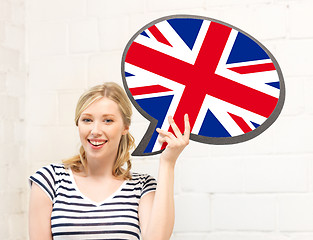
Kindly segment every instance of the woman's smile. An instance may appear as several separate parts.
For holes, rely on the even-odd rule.
[[[87,140],[93,149],[101,149],[107,142],[107,140],[95,139],[87,139]]]

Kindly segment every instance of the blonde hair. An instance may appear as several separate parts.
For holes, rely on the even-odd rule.
[[[78,121],[83,111],[94,102],[102,97],[106,97],[112,100],[117,103],[121,113],[125,126],[129,127],[131,123],[132,110],[130,101],[129,101],[127,96],[121,87],[117,84],[113,82],[108,82],[101,85],[95,86],[86,91],[79,99],[76,107],[75,116],[75,123],[78,127]],[[126,135],[122,135],[119,145],[115,162],[112,171],[112,175],[120,179],[131,179],[130,171],[131,167],[130,155],[129,151],[135,147],[134,138],[128,131]],[[84,148],[81,145],[79,152],[79,154],[72,157],[63,161],[63,163],[66,168],[70,168],[77,172],[81,171],[86,168],[87,164],[87,160]],[[128,168],[124,169],[123,167],[126,162]]]

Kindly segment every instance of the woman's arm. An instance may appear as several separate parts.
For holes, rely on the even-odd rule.
[[[29,210],[29,232],[30,240],[41,240],[43,239],[48,240],[52,240],[51,225],[52,202],[47,195],[36,183],[32,183]]]
[[[173,230],[175,217],[174,200],[174,169],[177,158],[189,142],[190,130],[189,120],[187,115],[185,115],[185,131],[182,135],[174,121],[171,117],[168,119],[175,134],[158,129],[157,130],[160,135],[159,141],[162,143],[166,142],[168,145],[161,155],[159,168],[158,181],[156,192],[151,192],[147,194],[140,200],[139,207],[139,217],[143,240],[169,240]]]

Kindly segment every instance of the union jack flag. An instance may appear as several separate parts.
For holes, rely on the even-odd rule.
[[[273,61],[267,52],[260,45],[245,34],[231,27],[212,20],[186,17],[176,17],[163,20],[139,32],[126,47],[123,58],[123,67],[122,71],[124,84],[128,89],[128,93],[138,109],[142,109],[146,114],[156,119],[156,125],[150,129],[149,139],[144,141],[141,147],[144,154],[154,153],[164,149],[166,145],[161,145],[157,140],[158,134],[154,129],[158,127],[168,131],[172,131],[167,119],[170,114],[183,133],[184,129],[183,115],[188,112],[191,128],[191,132],[193,137],[200,137],[200,141],[204,142],[208,139],[228,139],[244,135],[255,130],[267,120],[276,108],[280,95],[281,86],[279,75]]]

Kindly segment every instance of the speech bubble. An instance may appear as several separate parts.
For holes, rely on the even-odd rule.
[[[173,15],[158,19],[144,26],[132,37],[125,48],[122,59],[122,75],[124,87],[131,101],[136,108],[150,123],[145,135],[132,155],[137,156],[150,155],[160,153],[167,145],[157,142],[158,135],[156,127],[168,131],[172,130],[166,118],[172,115],[181,132],[184,132],[184,114],[188,112],[191,128],[190,140],[211,144],[233,144],[243,142],[256,137],[272,125],[279,115],[283,107],[285,96],[285,86],[281,70],[273,55],[259,42],[254,38],[238,28],[226,23],[206,17],[189,15]]]

